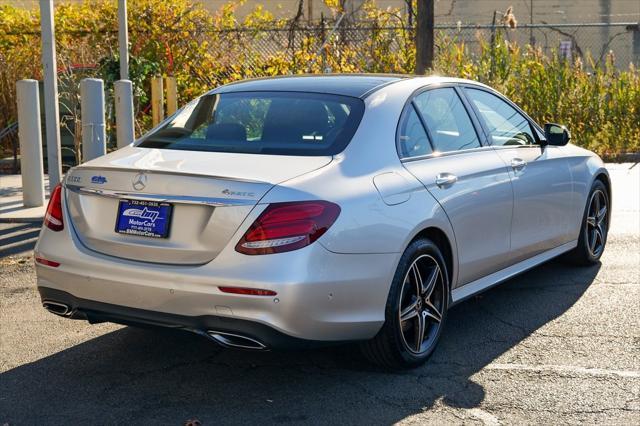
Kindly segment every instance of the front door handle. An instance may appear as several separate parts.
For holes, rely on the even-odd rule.
[[[436,181],[435,181],[437,186],[442,188],[443,187],[449,186],[453,184],[458,180],[457,176],[454,175],[450,173],[441,173],[436,176]]]
[[[511,161],[511,166],[514,171],[520,171],[524,169],[528,163],[524,160],[519,158],[513,158]]]

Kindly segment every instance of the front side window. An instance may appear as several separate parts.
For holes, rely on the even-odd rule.
[[[471,101],[477,109],[489,132],[491,143],[496,146],[513,145],[515,146],[535,144],[535,138],[530,124],[528,120],[508,103],[496,96],[483,90],[473,89],[464,89],[471,100]]]
[[[471,120],[462,102],[453,88],[442,88],[425,91],[414,99],[414,103],[423,118],[432,141],[434,149],[439,152],[447,152],[481,147],[481,145]]]
[[[188,104],[165,124],[146,136],[138,146],[145,148],[154,148],[199,151],[293,155],[335,155],[344,149],[357,129],[364,111],[364,104],[360,99],[344,96],[290,92],[237,92],[205,95]]]

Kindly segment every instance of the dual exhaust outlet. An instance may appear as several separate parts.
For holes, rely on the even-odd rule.
[[[206,331],[206,335],[217,343],[224,347],[251,350],[266,350],[267,346],[259,341],[249,337],[232,333],[209,330]]]
[[[42,304],[45,309],[50,312],[59,316],[68,317],[72,316],[74,310],[70,306],[62,303],[51,301],[45,300]]]
[[[261,342],[252,338],[238,334],[212,330],[207,330],[204,334],[215,342],[224,347],[251,350],[266,350],[267,346]],[[56,315],[64,317],[70,317],[73,315],[74,311],[71,306],[63,303],[46,300],[42,304],[46,310]]]

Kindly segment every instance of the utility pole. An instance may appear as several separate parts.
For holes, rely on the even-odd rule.
[[[417,0],[417,7],[416,42],[416,63],[415,74],[423,74],[433,66],[434,52],[434,19],[435,13],[434,6],[435,0]]]
[[[57,73],[53,9],[53,0],[40,0],[41,26],[42,52],[42,62],[44,70],[44,96],[47,154],[48,172],[50,180],[51,189],[61,181],[62,171],[61,165],[60,144],[59,110],[58,99]]]
[[[120,80],[114,83],[116,119],[117,148],[121,148],[132,143],[135,137],[134,128],[133,91],[132,83],[129,79],[129,49],[127,7],[127,0],[118,0],[118,32],[119,50]]]
[[[119,47],[120,78],[122,80],[129,80],[129,71],[128,36],[127,4],[127,0],[118,0],[118,21],[119,27],[118,31]]]

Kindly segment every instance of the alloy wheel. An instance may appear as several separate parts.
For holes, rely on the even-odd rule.
[[[444,277],[439,264],[434,258],[428,255],[423,255],[414,260],[407,272],[404,279],[400,296],[399,317],[400,330],[403,343],[411,353],[420,354],[427,352],[436,342],[445,308],[445,302],[444,298],[446,294]]]
[[[587,236],[588,250],[593,257],[598,257],[603,251],[606,239],[607,227],[607,201],[606,196],[602,190],[599,189],[594,191],[591,197],[589,207],[586,223],[587,227]]]

